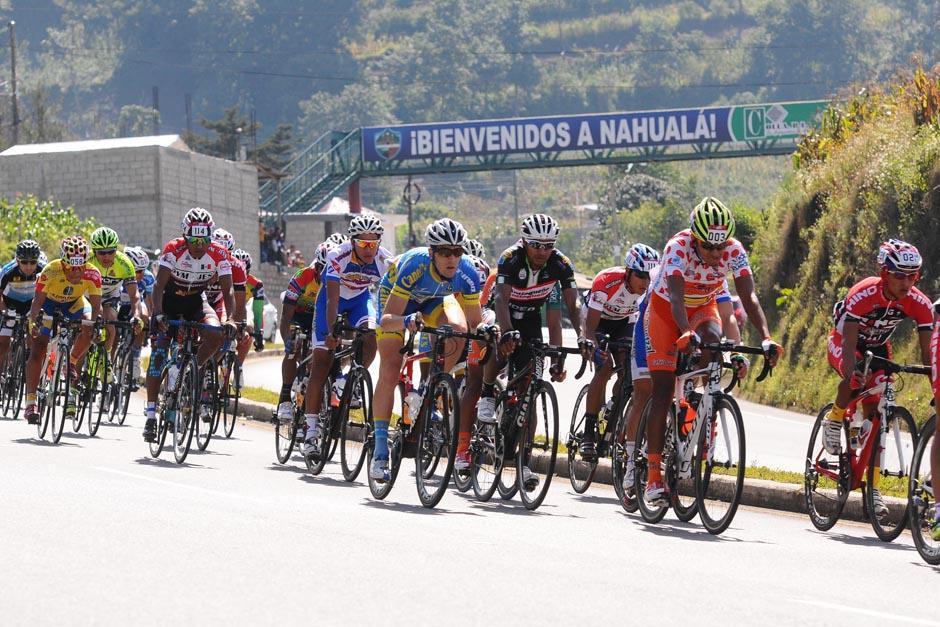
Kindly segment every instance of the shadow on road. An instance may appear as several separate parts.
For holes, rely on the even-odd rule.
[[[321,474],[316,476],[312,475],[308,472],[304,472],[303,476],[298,477],[299,480],[312,484],[346,488],[353,487],[362,487],[363,484],[356,482],[348,482],[343,479],[337,479],[328,475]]]
[[[559,518],[563,518],[583,519],[584,517],[573,514],[562,514],[545,511],[558,506],[548,503],[543,503],[538,509],[530,511],[526,509],[518,499],[506,501],[501,499],[497,496],[490,500],[485,502],[478,501],[472,492],[464,493],[457,492],[456,496],[465,499],[471,508],[485,512],[489,512],[501,514],[529,516],[545,516]]]
[[[230,457],[233,455],[231,454],[217,451],[209,450],[200,451],[197,449],[191,451],[191,454],[202,455],[223,456]]]
[[[62,440],[57,444],[47,440],[31,437],[33,438],[21,438],[12,440],[12,442],[20,444],[28,444],[42,446],[48,446],[53,447],[57,446],[76,447],[81,447],[80,444],[73,442],[69,442]]]
[[[572,491],[568,493],[580,502],[604,504],[620,506],[620,500],[615,497],[605,497],[594,495],[588,495],[582,494],[580,495]]]
[[[362,502],[363,505],[376,509],[423,515],[440,515],[449,514],[473,516],[480,516],[480,514],[474,512],[458,511],[436,508],[426,508],[421,505],[400,503],[396,502],[370,499],[366,498]]]
[[[752,544],[765,544],[770,545],[776,543],[760,540],[744,540],[727,534],[715,535],[711,534],[701,526],[693,523],[684,523],[680,521],[671,521],[654,524],[647,523],[640,518],[623,512],[622,515],[629,518],[633,522],[639,524],[641,529],[662,537],[682,538],[699,541],[708,541],[745,543]]]
[[[824,532],[817,532],[816,535],[823,534],[830,540],[853,546],[870,546],[903,551],[917,551],[912,545],[897,543],[893,542],[889,543],[882,541],[876,537],[861,537],[844,534],[836,534]]]
[[[146,457],[140,457],[133,461],[138,464],[144,466],[171,468],[189,468],[216,469],[211,467],[198,464],[193,464],[189,462],[185,462],[182,464],[160,458]]]

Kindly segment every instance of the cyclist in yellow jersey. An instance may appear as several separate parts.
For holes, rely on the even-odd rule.
[[[88,263],[100,271],[102,286],[102,317],[108,321],[118,320],[118,312],[121,306],[121,295],[123,286],[129,301],[129,310],[134,321],[138,321],[136,314],[139,298],[135,266],[132,260],[123,252],[117,250],[119,239],[117,234],[112,228],[100,227],[93,232],[90,239],[92,255]],[[108,330],[107,347],[113,350],[115,334]]]
[[[99,271],[86,263],[90,252],[87,242],[79,236],[71,236],[62,241],[61,248],[61,258],[51,262],[45,267],[37,281],[35,294],[29,314],[31,339],[30,352],[26,373],[26,403],[25,414],[29,424],[37,424],[39,420],[36,395],[42,364],[45,358],[51,331],[51,323],[44,321],[43,315],[53,316],[58,313],[68,320],[91,319],[101,314],[101,276]],[[74,365],[85,353],[91,341],[91,328],[83,327],[75,339],[70,359]]]

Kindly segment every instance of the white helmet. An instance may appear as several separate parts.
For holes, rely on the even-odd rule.
[[[428,225],[425,235],[427,245],[431,247],[438,246],[464,246],[468,239],[466,230],[460,223],[448,218],[442,218]]]
[[[144,270],[148,268],[150,264],[150,259],[146,252],[140,247],[126,247],[124,251],[126,255],[130,258],[136,270]]]
[[[339,246],[328,240],[320,244],[315,251],[315,255],[314,262],[319,265],[325,265],[328,256],[332,251],[338,250]]]
[[[464,249],[467,254],[482,260],[485,260],[485,249],[483,245],[479,240],[473,239],[469,239],[464,245]]]
[[[551,217],[545,214],[532,214],[524,219],[521,226],[521,235],[524,240],[532,240],[542,242],[556,242],[559,230],[557,222]]]
[[[350,240],[346,234],[338,233],[333,233],[328,237],[326,241],[334,244],[338,246]]]
[[[227,230],[220,228],[216,228],[212,234],[212,241],[227,250],[232,251],[235,247],[235,240],[233,235]]]
[[[352,218],[348,226],[348,236],[353,237],[364,234],[376,234],[381,236],[384,232],[384,227],[380,219],[373,215],[359,215]]]

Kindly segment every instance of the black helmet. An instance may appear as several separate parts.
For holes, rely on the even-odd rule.
[[[35,241],[30,239],[22,240],[17,246],[15,255],[17,260],[38,260],[41,253],[39,244]]]

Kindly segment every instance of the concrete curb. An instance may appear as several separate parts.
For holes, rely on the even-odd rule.
[[[740,504],[807,515],[803,486],[799,484],[784,483],[759,479],[745,479],[744,488]],[[276,409],[275,405],[241,398],[239,402],[239,413],[245,418],[270,424]],[[854,491],[849,496],[840,519],[866,522],[870,519],[863,513],[863,500],[860,491]],[[602,459],[599,463],[594,479],[595,483],[612,485],[612,466],[609,459]],[[556,459],[554,481],[569,479],[569,467],[567,454],[559,454]],[[902,500],[885,496],[885,501],[903,504]]]

